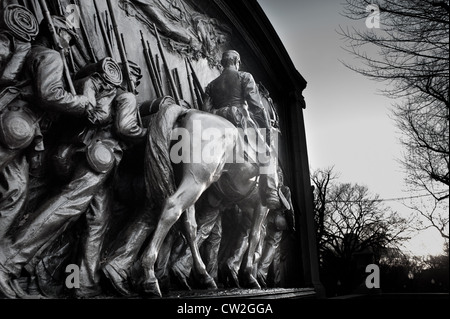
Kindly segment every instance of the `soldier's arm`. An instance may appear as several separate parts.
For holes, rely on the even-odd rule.
[[[26,60],[26,57],[31,47],[31,44],[27,42],[17,41],[16,40],[14,53],[10,51],[10,43],[8,38],[4,36],[0,35],[0,65],[2,66],[0,70],[0,86],[3,87],[13,85],[18,85],[18,81],[20,72],[21,72]],[[8,61],[8,56],[12,54],[12,55],[9,60]]]
[[[250,73],[241,72],[242,82],[244,89],[244,95],[247,102],[250,113],[256,117],[264,124],[266,128],[270,128],[270,124],[269,117],[262,103],[256,83],[253,77]]]
[[[42,104],[42,107],[47,108],[54,111],[79,117],[86,116],[89,102],[87,97],[80,95],[74,95],[64,89],[64,82],[63,78],[64,68],[62,60],[58,52],[54,51],[48,51],[44,54],[42,54],[35,59],[32,68],[34,74],[35,90],[37,97]]]
[[[92,108],[87,111],[87,119],[93,124],[98,124],[102,125],[112,120],[112,103],[116,95],[117,90],[103,82],[100,77],[94,75],[89,77],[76,81],[76,91],[87,97]]]

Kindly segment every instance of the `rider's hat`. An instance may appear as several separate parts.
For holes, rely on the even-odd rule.
[[[224,67],[237,62],[240,62],[240,55],[237,51],[233,50],[227,50],[222,54],[221,65],[224,66]]]

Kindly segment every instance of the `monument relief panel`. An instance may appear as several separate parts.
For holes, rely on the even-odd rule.
[[[269,64],[281,44],[270,39],[277,38],[255,0],[233,5],[221,0],[98,0],[92,1],[46,0],[2,1],[0,9],[0,294],[7,298],[26,298],[31,295],[55,298],[159,297],[170,296],[173,291],[203,291],[211,296],[230,293],[249,294],[281,294],[288,289],[308,289],[313,295],[316,283],[311,240],[309,175],[305,149],[298,158],[297,144],[303,144],[302,126],[293,123],[294,118],[302,122],[301,114],[304,103],[301,92],[306,83],[296,70],[275,67],[289,61],[288,55],[280,55]],[[259,32],[248,26],[246,15],[264,22]],[[265,53],[264,42],[273,44]]]

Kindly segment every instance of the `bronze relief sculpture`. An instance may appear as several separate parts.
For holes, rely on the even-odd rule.
[[[288,186],[283,183],[283,173],[275,153],[274,136],[276,118],[268,97],[261,93],[252,75],[239,70],[240,58],[239,52],[220,48],[225,40],[219,33],[227,28],[193,10],[188,1],[120,1],[122,7],[134,10],[151,23],[156,33],[188,45],[207,56],[209,66],[220,52],[222,73],[210,82],[205,91],[201,88],[189,60],[185,60],[187,74],[197,79],[196,89],[198,109],[182,98],[179,74],[165,74],[155,66],[154,56],[145,56],[157,94],[147,101],[138,101],[138,93],[147,89],[139,85],[143,75],[141,67],[129,59],[123,33],[119,33],[111,2],[107,1],[112,26],[102,36],[106,51],[100,57],[98,47],[86,47],[94,32],[82,34],[57,13],[58,1],[39,0],[29,9],[21,5],[4,3],[0,19],[0,173],[0,280],[0,293],[9,298],[22,298],[38,294],[50,297],[72,296],[79,298],[91,298],[105,294],[102,278],[107,278],[119,295],[163,296],[175,281],[184,289],[216,289],[220,286],[254,288],[267,287],[269,267],[274,261],[283,232],[294,228],[294,214]],[[67,264],[76,264],[79,270],[79,288],[68,292],[59,276]],[[242,222],[233,242],[228,243],[222,227],[227,222],[237,229],[237,214]],[[163,78],[170,79],[170,95],[163,92]],[[120,52],[120,62],[114,59],[114,48]],[[192,99],[196,94],[191,86]]]

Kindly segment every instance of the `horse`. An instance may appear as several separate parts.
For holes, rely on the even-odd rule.
[[[206,191],[210,192],[214,189],[216,194],[224,195],[224,200],[239,201],[241,206],[253,211],[252,224],[248,244],[246,263],[244,267],[243,275],[248,286],[258,288],[259,284],[253,275],[253,257],[259,241],[262,224],[269,210],[263,204],[257,188],[257,178],[260,173],[257,161],[247,160],[258,155],[249,151],[252,147],[246,147],[237,128],[225,118],[197,110],[184,108],[172,102],[162,103],[159,110],[150,117],[145,157],[144,177],[148,202],[161,212],[154,232],[149,244],[144,250],[140,261],[143,272],[142,288],[145,294],[163,297],[155,273],[155,263],[164,240],[172,226],[184,215],[183,223],[185,228],[185,236],[191,250],[193,261],[193,268],[201,285],[208,289],[218,289],[214,279],[209,275],[201,258],[197,240],[197,227],[195,215],[195,204]],[[174,135],[178,134],[183,138],[175,143]],[[239,160],[245,152],[246,160]]]

